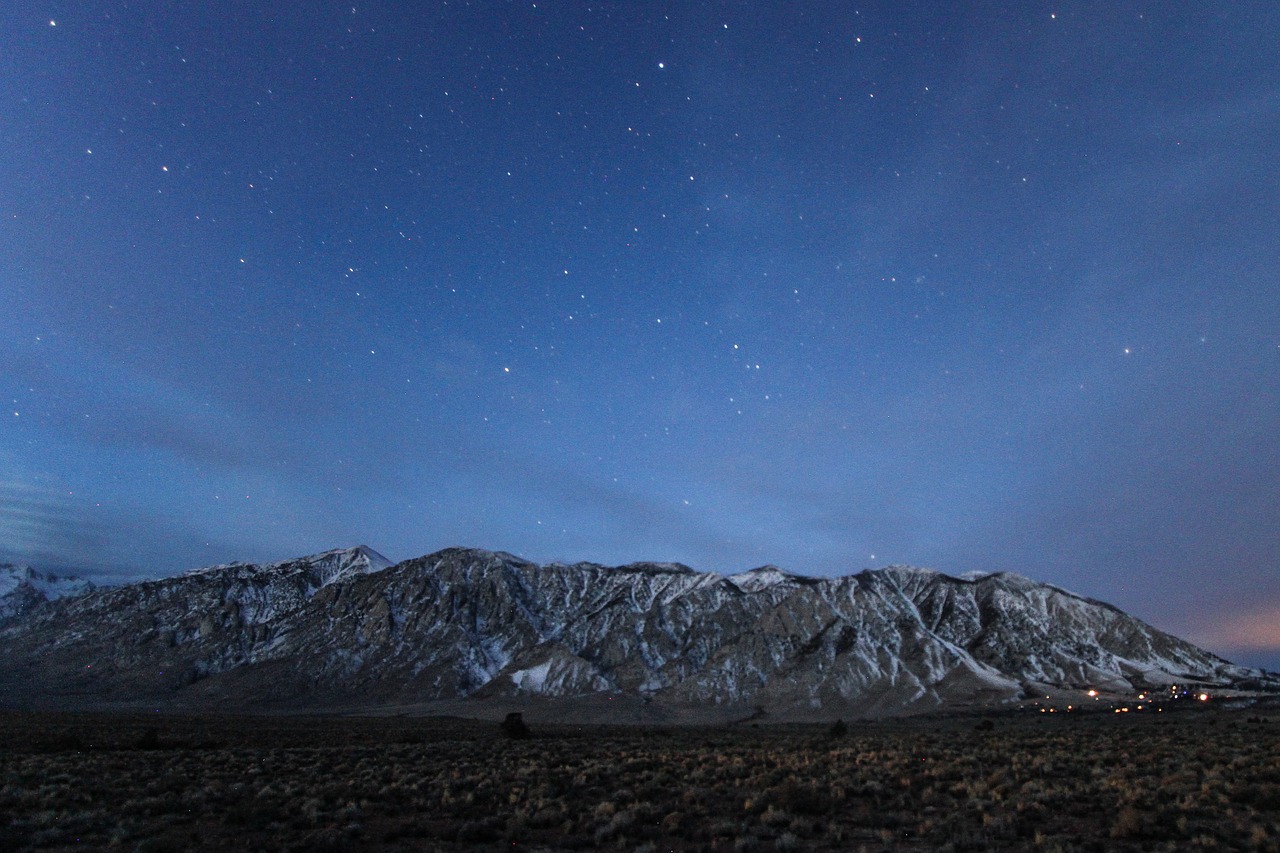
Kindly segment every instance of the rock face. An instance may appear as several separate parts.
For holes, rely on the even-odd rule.
[[[602,696],[657,707],[756,708],[779,714],[885,714],[950,706],[1004,704],[1045,686],[1126,691],[1186,681],[1223,686],[1280,688],[1280,677],[1228,663],[1107,605],[1008,573],[962,579],[900,566],[829,579],[802,577],[769,566],[732,576],[696,572],[681,565],[641,563],[615,568],[583,563],[540,566],[501,552],[451,549],[394,565],[364,547],[266,566],[231,564],[58,601],[29,612],[0,632],[1,694],[29,703],[164,704],[192,707],[320,709],[522,697],[530,701]]]

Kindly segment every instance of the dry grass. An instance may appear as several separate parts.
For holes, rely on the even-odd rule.
[[[532,740],[505,739],[496,724],[438,719],[153,717],[0,713],[0,849],[251,850],[587,849],[772,851],[777,850],[1280,850],[1280,721],[1227,713],[1168,715],[1157,721],[1096,717],[999,719],[991,730],[976,729],[972,720],[856,724],[837,737],[826,726],[701,729],[534,727]]]

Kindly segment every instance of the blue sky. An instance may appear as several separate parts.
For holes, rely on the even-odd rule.
[[[459,544],[509,550],[535,560],[678,560],[704,570],[734,571],[765,563],[819,575],[906,562],[952,572],[1010,569],[1108,601],[1226,656],[1280,669],[1280,288],[1274,260],[1280,241],[1280,13],[1273,4],[1031,3],[318,3],[304,9],[17,1],[0,13],[8,40],[0,59],[0,392],[9,410],[0,429],[0,558],[113,579],[161,575],[220,561],[276,559],[365,542],[396,560]]]

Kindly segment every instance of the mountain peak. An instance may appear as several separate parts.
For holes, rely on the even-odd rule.
[[[0,596],[8,595],[12,592],[21,584],[30,582],[35,574],[31,566],[10,564],[0,564]]]
[[[25,611],[44,602],[85,594],[95,588],[91,581],[75,576],[40,572],[27,565],[0,564],[0,624],[5,623]]]
[[[744,592],[755,592],[781,584],[797,582],[801,577],[785,571],[774,565],[764,565],[742,572],[728,576],[727,580]]]
[[[29,586],[40,591],[45,597],[51,600],[69,595],[75,595],[94,587],[90,581],[74,575],[60,575],[49,572],[41,572],[26,565],[0,564],[0,597],[13,593],[20,586]]]
[[[368,560],[372,570],[376,571],[394,566],[393,562],[378,552],[366,545],[361,544],[355,547],[352,551]]]
[[[701,574],[688,566],[675,562],[658,562],[643,561],[632,563],[619,567],[619,570],[626,571],[644,572],[658,574],[668,574],[691,575]]]
[[[325,576],[325,584],[354,573],[362,574],[380,571],[393,565],[392,561],[368,546],[359,545],[351,548],[337,548],[303,557],[293,558],[266,563],[249,563],[238,561],[195,568],[184,572],[182,576],[195,576],[231,572],[256,574],[285,572],[311,569]]]
[[[308,571],[316,574],[318,589],[357,575],[376,573],[392,566],[392,562],[368,546],[360,545],[351,548],[335,549],[299,559],[282,561],[268,566],[265,570]]]
[[[944,573],[931,568],[915,566],[906,564],[892,564],[878,569],[870,570],[878,573],[904,577],[926,578],[945,577],[951,577]]]

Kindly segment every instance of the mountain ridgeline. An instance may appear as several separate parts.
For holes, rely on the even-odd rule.
[[[638,563],[611,569],[590,563],[537,565],[502,552],[454,548],[394,565],[364,546],[268,565],[229,564],[157,580],[22,603],[0,628],[0,693],[8,704],[32,707],[137,707],[295,711],[397,709],[465,713],[517,706],[603,708],[628,720],[730,719],[750,713],[797,719],[1006,705],[1047,689],[1127,693],[1187,682],[1233,689],[1280,690],[1280,676],[1235,665],[1101,603],[1008,572],[962,579],[927,570],[896,566],[837,578],[805,578],[769,566],[730,576],[697,572],[679,564]]]

